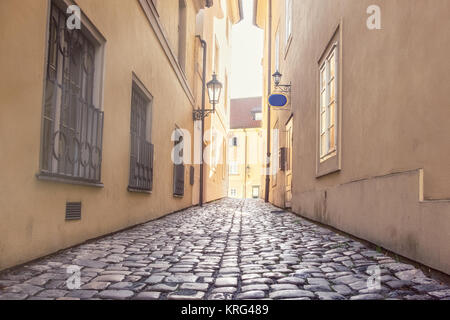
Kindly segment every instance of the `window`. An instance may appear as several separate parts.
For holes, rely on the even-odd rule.
[[[232,161],[230,164],[230,175],[237,175],[239,174],[239,170],[238,163],[236,161]]]
[[[280,71],[280,40],[279,29],[277,29],[275,39],[275,69],[276,71]]]
[[[76,180],[99,185],[101,178],[101,173],[104,114],[101,110],[101,98],[103,46],[104,40],[90,25],[84,24],[82,30],[69,30],[66,26],[67,16],[64,9],[60,8],[52,0],[49,25],[49,36],[46,71],[45,98],[43,112],[41,162],[41,178],[50,177],[61,178],[65,180]]]
[[[229,86],[228,79],[228,75],[229,74],[225,73],[225,87],[224,104],[224,110],[226,115],[228,111],[228,90]]]
[[[337,47],[335,44],[320,66],[320,158],[322,162],[335,154],[337,142],[336,134],[337,86]]]
[[[226,21],[226,38],[228,43],[230,43],[230,29],[231,27],[230,20],[227,16]]]
[[[237,137],[233,137],[231,140],[231,143],[233,147],[237,147],[238,145],[238,139]]]
[[[186,50],[186,5],[185,0],[179,0],[179,6],[178,29],[178,61],[183,70],[185,70]]]
[[[130,168],[129,185],[128,190],[133,191],[150,192],[153,188],[153,169],[154,147],[151,143],[151,111],[149,94],[145,94],[143,89],[140,89],[138,84],[134,81],[132,88],[131,115],[130,133],[131,137],[130,160]]]
[[[286,38],[285,40],[286,44],[288,43],[292,33],[292,0],[285,0],[285,9],[286,29],[286,33],[285,31]]]
[[[334,34],[328,42],[328,45],[318,61],[317,70],[317,80],[319,83],[317,93],[317,126],[316,177],[319,178],[332,173],[337,172],[342,169],[341,145],[340,141],[342,124],[341,122],[342,112],[342,104],[340,100],[340,93],[342,89],[342,72],[340,62],[342,58],[340,45],[342,37],[342,30],[339,24]]]
[[[279,150],[279,170],[281,171],[285,171],[287,170],[287,166],[288,148],[286,147],[281,147]]]
[[[272,154],[271,152],[272,157],[271,161],[272,175],[272,185],[274,188],[277,184],[277,177],[279,166],[279,136],[278,121],[277,121],[273,128],[272,133]]]
[[[263,116],[262,112],[253,112],[253,120],[258,121],[262,121]]]
[[[175,151],[174,158],[175,163],[174,164],[174,177],[173,182],[174,190],[173,195],[179,197],[184,197],[185,181],[185,176],[184,153],[184,141],[183,132],[177,128],[175,132],[174,151]]]
[[[254,199],[258,199],[260,195],[260,187],[258,186],[253,186],[252,189],[252,196]]]
[[[286,134],[287,156],[286,154],[286,171],[291,171],[292,169],[291,158],[292,160],[292,152],[293,140],[292,119],[289,126],[288,124],[288,126]]]
[[[230,196],[233,197],[237,197],[237,190],[235,188],[231,188],[230,192]]]
[[[215,38],[215,42],[214,59],[214,72],[217,74],[219,74],[220,69],[220,49],[219,44],[217,38]]]

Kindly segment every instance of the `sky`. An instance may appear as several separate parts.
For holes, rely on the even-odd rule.
[[[231,84],[231,98],[235,98],[254,97],[262,95],[263,75],[261,62],[263,55],[263,38],[264,34],[262,30],[253,25],[253,0],[243,0],[244,20],[233,26],[232,35],[232,61]]]

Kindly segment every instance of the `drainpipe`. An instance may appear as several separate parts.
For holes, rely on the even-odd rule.
[[[199,204],[201,208],[203,205],[204,197],[203,192],[204,194],[204,160],[203,158],[205,146],[204,142],[205,124],[205,116],[204,118],[205,113],[206,93],[206,70],[207,48],[207,43],[198,34],[196,37],[200,40],[203,50],[203,62],[202,85],[202,105],[201,134],[201,148],[200,171],[200,185]]]
[[[267,161],[266,176],[265,199],[265,203],[269,202],[270,175],[271,163],[271,149],[270,151],[271,138],[270,134],[271,128],[271,108],[268,103],[267,127]],[[269,23],[268,30],[268,89],[268,96],[272,95],[271,94],[271,90],[272,82],[271,78],[272,70],[271,66],[272,60],[272,0],[269,0],[269,6],[268,10],[269,18],[268,25]]]
[[[248,134],[246,129],[244,129],[245,137],[245,171],[244,183],[245,181],[244,188],[244,199],[247,199],[247,182],[248,168],[247,170],[248,164]]]

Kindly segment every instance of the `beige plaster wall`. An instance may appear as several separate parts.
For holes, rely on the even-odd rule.
[[[252,186],[260,186],[260,197],[262,194],[261,183],[261,179],[263,172],[263,166],[262,161],[263,157],[262,128],[253,128],[249,129],[236,129],[230,130],[230,138],[234,137],[238,137],[238,147],[229,146],[229,165],[234,161],[238,163],[238,175],[229,175],[229,182],[228,195],[231,196],[231,189],[235,189],[237,191],[236,198],[252,198]]]
[[[405,0],[320,0],[293,1],[293,39],[285,45],[284,1],[273,0],[273,42],[278,25],[281,31],[281,70],[284,83],[292,82],[292,111],[294,115],[293,144],[293,211],[331,225],[445,272],[449,273],[450,256],[448,256],[450,205],[448,201],[431,201],[419,203],[417,190],[421,189],[424,200],[444,200],[450,198],[450,143],[450,136],[447,123],[450,118],[450,110],[447,106],[450,77],[448,71],[447,52],[450,47],[450,39],[445,31],[450,27],[450,3],[445,0],[427,1]],[[342,62],[340,66],[341,77],[341,170],[320,178],[316,177],[318,124],[317,118],[318,98],[318,61],[330,40],[339,25]],[[381,30],[369,30],[366,25],[368,7],[374,4],[381,7]],[[267,58],[268,22],[267,0],[260,0],[258,4],[258,20],[266,23],[265,85],[267,93]],[[271,191],[270,201],[280,206],[283,187]],[[423,169],[423,185],[419,183],[416,175],[409,172]],[[271,125],[285,116],[272,113]],[[274,65],[274,42],[271,59]],[[388,176],[392,173],[403,173],[395,176]]]

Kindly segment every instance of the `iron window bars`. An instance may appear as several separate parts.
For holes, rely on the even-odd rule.
[[[183,197],[185,190],[185,167],[183,157],[184,157],[183,144],[183,135],[180,130],[176,130],[176,139],[174,142],[174,150],[177,150],[177,146],[181,144],[181,147],[178,155],[175,155],[176,159],[174,159],[176,163],[174,163],[173,184],[173,188],[174,188],[173,192],[174,196],[179,197]]]
[[[41,174],[92,183],[99,183],[101,179],[101,172],[103,133],[104,113],[94,105],[95,44],[79,30],[69,30],[66,25],[68,15],[52,2],[50,16],[47,73],[43,119],[43,139],[41,155]]]
[[[130,165],[129,190],[132,191],[136,191],[151,192],[153,188],[153,169],[154,145],[147,141],[146,137],[147,133],[147,118],[148,106],[151,102],[133,85],[132,94],[131,121],[131,144]]]

